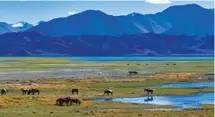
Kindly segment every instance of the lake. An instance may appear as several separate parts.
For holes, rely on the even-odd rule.
[[[1,58],[20,58],[18,59],[27,58],[45,58],[62,59],[68,59],[74,61],[94,61],[98,62],[113,61],[213,61],[214,59],[214,57],[208,56],[184,56],[186,57],[180,56],[160,56],[156,57],[144,56],[70,56],[66,57],[62,56],[54,57],[49,57],[43,56],[45,57],[39,56],[37,57],[0,57]]]
[[[168,88],[213,88],[214,86],[214,82],[194,82],[190,83],[176,83],[168,84],[157,86],[154,87]]]

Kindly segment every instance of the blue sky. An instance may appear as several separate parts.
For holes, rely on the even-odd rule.
[[[149,14],[158,12],[163,10],[173,5],[191,4],[192,3],[198,4],[203,7],[208,8],[213,8],[214,6],[213,1],[211,0],[197,1],[194,0],[190,1],[180,1],[158,0],[133,1],[78,1],[80,2],[74,1],[29,1],[24,0],[18,1],[4,1],[0,0],[0,21],[4,22],[13,23],[20,21],[26,21],[35,24],[40,21],[46,21],[59,17],[65,17],[75,13],[82,12],[82,11],[91,9],[96,10],[100,10],[108,14],[115,15],[123,15],[128,14],[134,12],[138,12],[144,14]]]

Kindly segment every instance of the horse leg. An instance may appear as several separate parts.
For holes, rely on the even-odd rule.
[[[62,100],[61,102],[60,100],[60,106],[64,105],[63,104]]]

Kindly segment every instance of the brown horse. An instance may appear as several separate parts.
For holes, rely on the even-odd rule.
[[[152,95],[153,94],[153,90],[151,89],[144,89],[144,92],[147,92],[147,95],[151,94]]]
[[[76,92],[77,95],[79,92],[79,90],[77,89],[72,89],[71,91],[73,96]]]
[[[69,97],[65,97],[67,98],[58,98],[56,101],[56,105],[64,106],[63,105],[65,102],[67,106],[70,102],[71,100],[71,98]]]
[[[109,94],[113,95],[113,91],[109,89],[105,89],[104,92],[104,96],[105,94],[109,95]]]
[[[81,103],[82,102],[78,99],[71,99],[70,102],[70,104],[74,103],[80,105]]]

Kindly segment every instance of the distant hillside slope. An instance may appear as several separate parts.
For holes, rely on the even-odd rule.
[[[214,49],[213,40],[214,42],[213,36],[207,36],[202,38],[195,36],[188,36],[178,35],[180,36],[161,34],[151,34],[153,33],[130,35],[124,35],[116,37],[114,36],[76,36],[58,37],[60,38],[46,36],[40,33],[34,32],[21,32],[19,33],[7,33],[0,36],[0,55],[3,56],[9,55],[14,56],[20,56],[43,55],[69,55],[84,56],[82,55],[89,56],[103,56],[118,55],[135,54],[139,54],[149,56],[169,55],[178,54],[208,54],[213,55]]]

